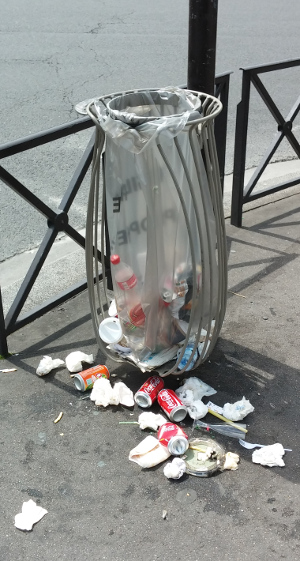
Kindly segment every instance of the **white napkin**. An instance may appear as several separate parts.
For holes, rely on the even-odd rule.
[[[167,463],[163,470],[164,474],[167,478],[178,479],[186,472],[186,465],[184,461],[180,458],[174,458],[171,462]]]
[[[49,356],[45,355],[41,360],[36,371],[36,372],[39,376],[43,376],[47,374],[52,370],[56,368],[65,364],[64,360],[58,359],[53,359]]]
[[[223,408],[223,416],[230,420],[235,421],[239,421],[243,419],[250,413],[254,411],[254,407],[251,404],[249,400],[246,400],[244,396],[243,399],[234,403],[235,404],[226,403]]]
[[[134,403],[133,392],[122,382],[116,382],[113,389],[109,380],[105,378],[98,378],[94,383],[92,391],[90,395],[90,399],[95,402],[95,405],[100,406],[106,407],[109,405],[117,405],[121,404],[128,407],[133,407]]]
[[[152,430],[157,430],[160,426],[168,422],[167,421],[161,414],[155,414],[151,412],[144,412],[139,415],[138,420],[141,429],[150,428],[154,429]]]
[[[39,521],[44,515],[48,513],[48,511],[41,507],[36,505],[37,504],[31,499],[23,503],[22,508],[22,512],[17,514],[15,517],[15,526],[19,529],[24,531],[28,531],[32,530],[33,525]]]
[[[154,466],[164,461],[170,457],[170,453],[167,447],[162,446],[158,440],[153,436],[149,435],[137,446],[129,452],[129,460],[134,462],[143,468],[149,468]]]
[[[66,364],[67,367],[70,372],[78,372],[82,371],[82,362],[85,362],[89,364],[93,364],[94,362],[93,355],[88,355],[80,351],[74,351],[67,356],[65,360]]]
[[[282,467],[286,466],[282,458],[285,453],[283,446],[279,443],[271,445],[267,446],[254,451],[252,455],[252,459],[253,463],[258,463],[267,466],[272,467],[277,466]]]

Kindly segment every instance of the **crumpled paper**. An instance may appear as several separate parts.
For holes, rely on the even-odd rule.
[[[238,469],[238,463],[240,460],[240,459],[239,455],[231,452],[227,452],[225,455],[225,462],[223,466],[223,469],[230,470],[234,470]]]
[[[195,400],[197,401],[193,401],[191,405],[187,408],[189,414],[192,419],[197,420],[201,419],[207,415],[208,411],[208,407],[200,400]]]
[[[36,503],[31,499],[23,503],[22,508],[22,512],[17,514],[15,517],[15,526],[19,529],[24,531],[28,531],[32,530],[34,524],[41,520],[44,515],[49,512],[45,509],[36,505]]]
[[[243,399],[234,403],[235,404],[226,403],[223,408],[223,416],[230,420],[235,421],[239,421],[243,419],[250,413],[254,411],[254,407],[251,404],[249,400],[246,400],[244,396]]]
[[[150,435],[143,440],[140,444],[130,451],[129,456],[129,460],[134,462],[143,468],[150,468],[164,461],[170,457],[170,453],[167,447],[162,446],[158,440],[154,436]]]
[[[67,368],[70,372],[78,372],[82,371],[82,362],[85,362],[89,364],[93,364],[94,362],[93,355],[88,355],[80,351],[74,351],[67,356],[65,360]]]
[[[168,478],[177,479],[181,478],[182,476],[186,471],[186,465],[184,461],[180,458],[175,458],[165,466],[163,471],[165,476]]]
[[[188,412],[192,419],[200,419],[204,417],[208,412],[208,408],[202,401],[203,396],[209,396],[218,393],[213,388],[196,377],[191,377],[186,380],[182,386],[175,390],[176,395],[180,398],[184,405],[187,406]]]
[[[113,388],[111,385],[110,380],[103,378],[98,378],[94,383],[92,391],[90,395],[90,399],[95,402],[95,405],[100,406],[106,407],[109,405],[117,405],[121,404],[128,407],[133,407],[134,405],[133,392],[122,382],[116,382]]]
[[[155,414],[151,412],[144,412],[139,415],[138,420],[141,429],[143,430],[147,428],[152,428],[150,429],[156,430],[161,426],[166,423],[167,423],[167,420],[160,414]]]
[[[36,371],[36,372],[39,376],[43,376],[47,374],[52,370],[56,368],[65,364],[64,360],[58,359],[53,359],[49,356],[45,355],[41,360]]]
[[[276,466],[283,467],[286,465],[282,459],[285,453],[283,446],[279,443],[275,443],[275,444],[267,446],[254,451],[252,454],[252,459],[253,463],[256,463],[267,466],[272,467]]]

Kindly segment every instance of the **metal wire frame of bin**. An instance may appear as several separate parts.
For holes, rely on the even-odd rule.
[[[85,249],[86,239],[69,224],[68,213],[75,197],[90,166],[92,160],[94,145],[94,133],[75,171],[67,189],[56,212],[52,209],[2,166],[0,166],[0,178],[4,183],[44,216],[47,222],[47,229],[45,235],[5,318],[4,317],[0,285],[0,355],[8,357],[8,350],[7,337],[64,302],[78,294],[87,288],[87,280],[85,279],[36,307],[31,311],[20,316],[23,307],[59,232],[64,232],[80,246]],[[87,116],[0,146],[0,160],[10,157],[23,152],[94,127],[93,121]],[[230,73],[216,76],[216,95],[222,103],[223,111],[215,122],[217,150],[220,163],[221,184],[223,184],[226,146],[227,114]],[[109,263],[105,255],[106,270],[105,274],[109,276]],[[101,254],[98,249],[99,262],[101,260]]]
[[[204,326],[207,334],[195,368],[210,355],[218,336],[223,322],[226,307],[227,281],[226,241],[218,160],[214,132],[214,121],[222,109],[222,105],[218,99],[209,95],[189,90],[200,99],[202,111],[201,116],[187,123],[181,133],[188,135],[190,149],[197,172],[198,184],[202,197],[201,173],[197,156],[199,148],[199,137],[193,133],[201,124],[199,135],[203,146],[205,165],[210,194],[215,215],[216,239],[215,246],[211,236],[207,209],[203,203],[203,215],[201,219],[194,190],[195,189],[185,157],[176,136],[174,140],[174,148],[182,165],[189,188],[195,214],[196,231],[192,233],[185,201],[175,174],[160,142],[156,139],[158,151],[171,178],[183,212],[190,245],[193,281],[193,289],[191,301],[191,314],[185,336],[185,340],[175,363],[170,369],[162,367],[158,369],[162,376],[174,373],[178,375],[183,373],[189,366],[199,343]],[[92,102],[87,108],[88,113],[94,121],[97,128],[92,170],[92,176],[88,208],[86,232],[86,254],[88,290],[93,326],[98,345],[103,354],[118,362],[123,362],[115,352],[104,344],[99,335],[99,325],[106,315],[103,310],[109,308],[109,301],[105,279],[100,280],[98,273],[99,264],[95,249],[98,245],[99,198],[100,194],[100,171],[102,159],[102,151],[105,144],[105,133],[99,122]],[[204,298],[208,296],[203,289],[200,296],[196,297],[196,275],[195,236],[199,241],[200,248],[204,248],[203,226],[207,236],[207,249],[210,253],[205,267],[203,254],[201,250],[201,263],[204,286],[208,274],[210,287],[209,296],[210,301],[208,323],[204,325]],[[196,314],[197,307],[199,319],[191,354],[183,370],[177,370],[187,347]],[[218,291],[214,316],[212,304],[213,253],[217,252],[218,272]],[[112,100],[121,93],[113,93],[97,99],[97,103],[105,109]],[[104,230],[106,223],[103,203],[101,221],[101,249],[105,244]],[[142,93],[146,90],[128,90],[123,95]],[[103,178],[103,187],[102,200],[105,201],[105,178]]]
[[[242,227],[242,219],[243,205],[252,201],[293,186],[300,183],[300,177],[274,186],[269,188],[253,192],[254,189],[275,152],[284,138],[286,138],[298,157],[300,159],[300,146],[292,131],[294,121],[300,109],[300,95],[285,119],[258,75],[279,70],[300,66],[300,59],[295,59],[271,64],[267,64],[256,67],[242,68],[243,72],[242,89],[242,98],[237,108],[235,138],[234,165],[231,210],[231,223],[238,227]],[[253,85],[264,102],[274,119],[277,125],[277,131],[264,157],[256,169],[246,186],[244,184],[246,160],[247,137],[248,127],[251,84]]]

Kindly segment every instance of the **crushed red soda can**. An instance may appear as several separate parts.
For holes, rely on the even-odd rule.
[[[187,413],[187,408],[178,397],[174,391],[168,389],[164,389],[159,392],[157,398],[158,402],[161,407],[171,421],[178,422],[182,420],[186,417]]]
[[[177,425],[173,423],[164,423],[160,428],[157,433],[157,437],[160,443],[164,446],[168,448],[169,452],[173,455],[181,455],[185,453],[189,445],[188,441],[188,437],[184,431]]]
[[[158,393],[164,388],[164,384],[163,379],[156,375],[152,375],[154,376],[149,377],[146,381],[136,393],[134,397],[135,401],[140,407],[147,408],[151,406],[157,397]]]
[[[74,377],[74,383],[76,388],[80,391],[85,391],[92,388],[96,379],[103,377],[108,379],[110,375],[109,371],[105,365],[99,365],[76,374]]]

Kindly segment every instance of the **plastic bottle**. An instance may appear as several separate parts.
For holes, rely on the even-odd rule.
[[[130,347],[134,350],[142,348],[144,343],[144,332],[145,316],[141,304],[141,293],[137,278],[131,267],[120,259],[119,255],[112,255],[110,259],[111,263],[111,269],[118,315],[122,325],[122,328]]]

